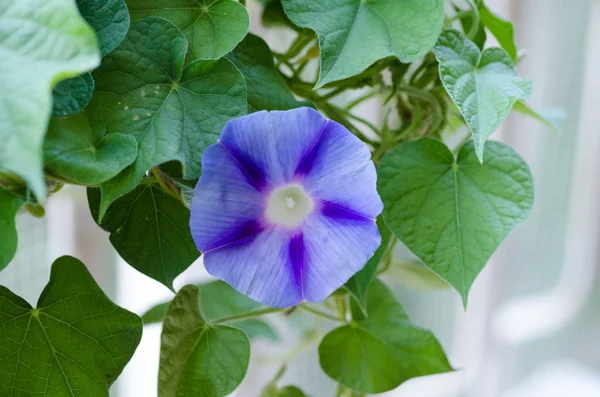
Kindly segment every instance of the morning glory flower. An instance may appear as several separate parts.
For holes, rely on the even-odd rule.
[[[380,236],[374,220],[384,207],[376,190],[376,174],[368,148],[342,125],[326,119],[313,109],[302,108],[286,111],[258,112],[227,122],[218,142],[205,150],[202,159],[202,175],[195,189],[191,207],[191,231],[197,246],[204,256],[204,263],[208,272],[255,300],[273,307],[294,306],[304,301],[322,301],[362,268],[380,244]]]

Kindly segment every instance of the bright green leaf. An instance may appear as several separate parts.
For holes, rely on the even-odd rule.
[[[124,0],[76,0],[80,12],[83,17],[95,31],[98,39],[101,55],[105,56],[117,48],[124,38],[129,28],[130,20],[128,9]]]
[[[277,392],[279,393],[275,395],[277,396],[275,397],[306,397],[306,395],[298,388],[294,386],[287,386]]]
[[[115,133],[106,135],[104,129],[100,128],[92,130],[87,114],[84,112],[68,118],[55,118],[51,119],[44,145],[45,167],[53,175],[69,182],[84,185],[97,185],[115,176],[126,167],[135,161],[137,154],[137,143],[134,137],[125,134]],[[94,123],[95,127],[101,126],[101,122]]]
[[[207,320],[212,321],[261,309],[267,307],[242,294],[237,291],[223,281],[218,280],[207,283],[197,285],[201,292],[201,308]],[[236,321],[233,325],[237,328],[243,329],[250,339],[260,336],[273,340],[278,340],[278,337],[274,331],[265,321],[256,319],[248,319],[250,320]],[[142,317],[145,325],[162,322],[165,317],[169,302],[156,305],[147,311]]]
[[[131,15],[134,20],[150,16],[157,16],[165,18],[171,21],[183,32],[190,45],[188,60],[203,59],[219,59],[230,51],[244,38],[249,28],[249,17],[245,7],[236,1],[228,0],[177,0],[173,1],[155,0],[127,0]]]
[[[39,200],[44,200],[46,193],[43,174],[42,145],[52,107],[52,87],[61,80],[81,73],[98,65],[100,61],[96,38],[93,31],[80,16],[73,0],[19,0],[0,2],[0,95],[0,101],[3,105],[0,117],[0,169],[14,173],[25,180]]]
[[[103,59],[101,67],[94,71],[96,90],[87,111],[98,114],[103,120],[109,133],[124,132],[135,137],[138,142],[138,155],[136,161],[117,176],[102,185],[101,220],[111,202],[135,188],[146,171],[159,164],[174,160],[184,163],[184,179],[198,178],[200,174],[200,157],[206,147],[216,142],[225,123],[232,118],[245,114],[247,108],[244,78],[231,62],[225,59],[217,61],[195,61],[183,68],[187,44],[185,37],[171,22],[159,17],[149,17],[132,23],[129,33],[119,48]]]
[[[23,199],[0,187],[0,236],[2,236],[0,239],[0,270],[4,269],[12,259],[14,257],[17,247],[17,232],[15,222],[15,217],[18,211],[25,202]]]
[[[563,130],[566,119],[566,112],[562,109],[545,109],[539,111],[533,108],[526,102],[521,100],[514,103],[513,110],[531,117],[535,119],[539,122],[552,129],[559,132]]]
[[[394,389],[402,383],[414,377],[429,375],[452,371],[442,348],[432,333],[422,329],[411,323],[402,306],[387,287],[380,280],[374,280],[367,292],[369,312],[368,317],[363,317],[358,321],[335,329],[326,335],[319,346],[319,358],[321,366],[327,375],[351,389],[361,393],[379,393]],[[353,302],[353,312],[360,311]]]
[[[306,397],[306,395],[298,388],[294,386],[287,386],[281,389],[277,388],[275,384],[269,384],[263,391],[259,397]]]
[[[520,99],[526,99],[531,95],[532,87],[532,82],[519,77],[513,63],[507,53],[499,48],[490,48],[481,52],[478,47],[461,33],[455,30],[446,30],[441,35],[434,49],[435,54],[440,64],[439,69],[441,79],[446,90],[464,117],[472,132],[478,158],[483,163],[483,152],[485,141],[498,127],[511,110],[514,103]]]
[[[286,110],[309,105],[307,102],[300,102],[296,100],[282,77],[275,67],[272,54],[268,46],[260,37],[250,34],[226,57],[241,71],[245,78],[247,87],[248,107],[249,112],[261,110]]]
[[[158,397],[202,396],[207,397],[222,397],[232,392],[242,381],[248,368],[250,353],[250,344],[247,336],[241,330],[228,326],[208,324],[199,308],[199,290],[194,286],[189,285],[182,288],[169,306],[163,327],[161,348],[158,391]]]
[[[136,350],[142,335],[142,321],[138,316],[119,307],[109,300],[96,283],[82,262],[72,257],[65,256],[56,260],[53,264],[49,282],[42,293],[35,308],[6,288],[0,286],[0,371],[0,396],[36,396],[109,397],[109,388],[117,378]]]
[[[91,73],[84,73],[84,74],[62,81],[53,89],[53,100],[52,117],[65,117],[74,115],[82,111],[88,104],[92,96],[94,89],[94,81]]]
[[[503,19],[491,11],[482,1],[479,7],[480,23],[489,30],[496,39],[500,45],[508,54],[513,62],[517,62],[517,49],[514,38],[514,31],[513,24],[509,21]]]
[[[432,49],[441,31],[444,19],[444,0],[385,0],[373,1],[351,0],[282,0],[282,4],[287,15],[296,25],[314,30],[318,34],[321,53],[320,74],[316,89],[330,82],[344,79],[358,74],[378,60],[394,55],[403,62],[410,62],[424,55]]]
[[[195,245],[189,229],[190,210],[183,203],[165,192],[156,185],[149,183],[142,183],[132,191],[114,202],[109,208],[100,225],[105,230],[109,232],[112,245],[126,262],[140,272],[172,289],[173,280],[193,263],[201,255]],[[93,218],[98,222],[98,213],[100,201],[100,191],[91,187],[88,191],[88,201]]]
[[[378,190],[384,203],[384,216],[387,224],[398,238],[431,269],[457,289],[466,305],[469,290],[476,277],[499,245],[515,226],[527,218],[532,208],[534,196],[532,177],[525,161],[510,147],[498,142],[486,142],[488,160],[483,164],[478,163],[473,142],[469,141],[461,149],[456,160],[451,152],[442,142],[431,139],[423,139],[402,145],[383,157],[378,168]]]
[[[378,266],[389,244],[392,234],[381,216],[377,219],[377,223],[381,236],[381,244],[375,252],[373,256],[364,267],[346,282],[345,286],[356,300],[362,310],[366,315],[367,311],[367,303],[366,299],[368,287],[375,276]]]

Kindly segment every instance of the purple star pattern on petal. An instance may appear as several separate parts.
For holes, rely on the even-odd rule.
[[[204,256],[205,267],[210,274],[227,282],[239,291],[264,304],[274,307],[293,306],[305,301],[321,302],[362,268],[380,244],[380,236],[374,220],[384,208],[376,189],[376,173],[367,147],[344,127],[323,117],[313,109],[301,108],[287,111],[259,112],[230,121],[225,127],[218,143],[209,147],[202,157],[202,175],[195,189],[192,202],[190,228],[197,246]]]

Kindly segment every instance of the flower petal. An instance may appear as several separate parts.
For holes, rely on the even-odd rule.
[[[376,171],[367,146],[340,124],[333,121],[328,121],[319,141],[315,144],[310,153],[306,156],[297,170],[297,174],[304,174],[304,186],[308,193],[320,200],[335,204],[368,218],[375,219],[384,208],[376,189]]]
[[[249,235],[258,233],[262,228],[258,221],[264,212],[265,204],[264,196],[252,185],[248,177],[240,167],[223,147],[219,144],[215,144],[206,149],[202,158],[202,175],[195,189],[191,205],[190,228],[198,249],[203,252],[231,242]]]
[[[296,305],[302,302],[303,298],[301,289],[299,268],[292,267],[291,256],[303,253],[297,251],[297,245],[290,236],[288,230],[281,226],[268,228],[259,233],[241,239],[231,244],[206,252],[204,256],[205,269],[213,276],[225,281],[237,290],[255,300],[272,307],[284,307]]]
[[[258,112],[229,121],[223,130],[220,141],[255,179],[255,183],[260,189],[266,186],[277,187],[283,185],[291,180],[298,165],[317,140],[327,120],[315,110],[310,108],[299,108],[287,111]]]
[[[372,256],[382,241],[378,230],[375,221],[340,211],[336,217],[317,214],[308,218],[303,227],[304,245],[305,252],[304,256],[305,264],[302,275],[303,290],[304,300],[318,302],[323,300],[346,282],[353,275],[361,269]]]

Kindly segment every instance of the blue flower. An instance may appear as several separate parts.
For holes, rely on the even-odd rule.
[[[259,112],[232,120],[226,125],[218,142],[207,149],[202,156],[202,175],[195,189],[191,207],[191,231],[197,246],[204,256],[204,264],[210,274],[225,281],[239,291],[264,304],[274,307],[293,306],[305,301],[322,301],[362,268],[380,244],[380,236],[374,220],[384,208],[376,189],[376,173],[367,147],[344,127],[323,117],[313,109],[301,108],[287,111]]]

